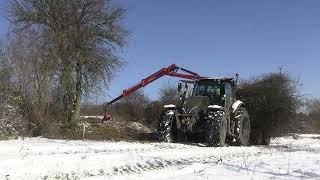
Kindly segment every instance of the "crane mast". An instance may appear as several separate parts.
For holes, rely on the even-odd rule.
[[[123,90],[122,94],[115,98],[105,104],[105,108],[107,108],[107,106],[111,105],[116,102],[122,98],[130,95],[141,88],[144,87],[158,79],[164,76],[168,76],[175,77],[192,80],[199,80],[205,78],[194,72],[180,67],[175,64],[173,64],[156,72],[142,80],[140,82],[133,86],[127,89]],[[177,71],[181,71],[181,73],[179,72]]]

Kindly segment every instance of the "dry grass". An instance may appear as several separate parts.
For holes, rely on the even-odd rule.
[[[129,122],[121,121],[112,121],[104,125],[99,124],[99,119],[90,118],[88,119],[80,119],[78,127],[74,130],[51,133],[46,135],[47,138],[58,139],[66,139],[79,140],[84,139],[93,140],[102,140],[121,141],[119,140],[128,141],[157,141],[158,139],[156,132],[149,132],[149,133],[138,130],[129,125]],[[87,125],[86,126],[86,130],[83,138],[83,124]]]

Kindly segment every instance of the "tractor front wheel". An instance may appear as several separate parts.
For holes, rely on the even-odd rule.
[[[160,119],[158,131],[159,136],[159,140],[162,142],[166,142],[170,143],[174,142],[173,125],[174,115],[174,111],[169,111],[171,110],[162,112]]]
[[[223,146],[225,145],[226,137],[227,125],[227,121],[225,115],[218,114],[220,113],[218,112],[214,112],[214,115],[208,117],[208,126],[207,142],[208,146]]]
[[[233,144],[236,145],[248,146],[249,145],[250,135],[250,121],[248,113],[245,108],[241,107],[236,111],[235,116],[235,131],[234,129],[235,135],[235,139]]]

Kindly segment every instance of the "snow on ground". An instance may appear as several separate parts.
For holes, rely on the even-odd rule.
[[[205,147],[200,144],[178,144],[158,143],[118,142],[78,141],[56,140],[41,138],[28,138],[16,140],[0,141],[0,179],[86,179],[90,180],[103,179],[210,179],[320,179],[320,135],[299,135],[294,137],[287,137],[275,138],[269,146],[231,147]]]

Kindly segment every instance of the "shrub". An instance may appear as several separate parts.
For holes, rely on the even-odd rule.
[[[22,112],[20,106],[22,99],[21,97],[17,97],[7,94],[1,93],[0,95],[2,100],[0,104],[0,139],[9,139],[16,138],[19,136],[25,135],[26,131],[27,125],[26,121],[23,119]]]
[[[255,138],[262,135],[266,137],[275,136],[279,135],[288,131],[289,123],[290,119],[296,112],[300,108],[303,103],[302,99],[298,92],[298,83],[289,75],[285,73],[267,73],[269,74],[264,74],[252,80],[244,81],[241,82],[237,92],[238,98],[244,102],[247,108],[250,115],[251,121],[251,137]]]

